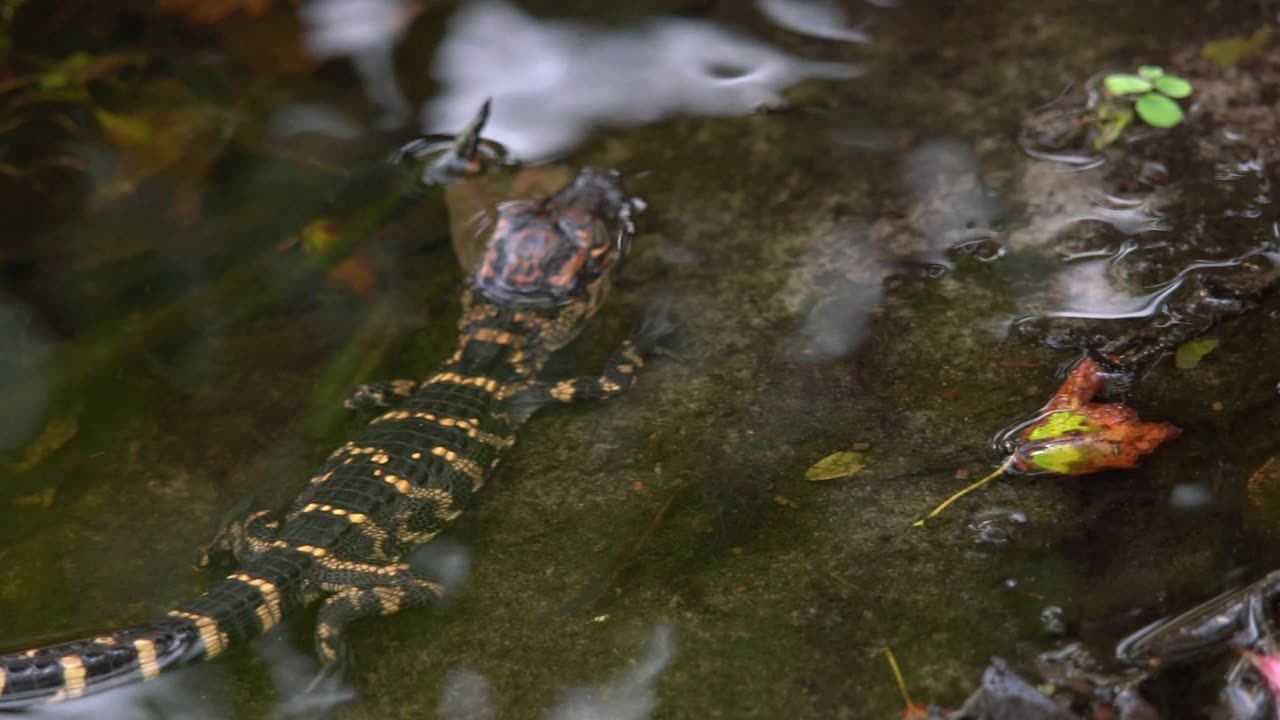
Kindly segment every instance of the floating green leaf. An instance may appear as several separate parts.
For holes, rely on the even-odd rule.
[[[1207,43],[1202,48],[1202,56],[1216,63],[1222,67],[1229,67],[1237,65],[1242,61],[1258,54],[1263,50],[1270,39],[1272,31],[1268,25],[1256,30],[1250,37],[1235,36]]]
[[[1202,359],[1219,345],[1219,340],[1215,338],[1201,338],[1187,341],[1178,347],[1175,356],[1175,364],[1178,369],[1191,369],[1196,367]]]
[[[830,480],[852,475],[865,468],[866,462],[862,453],[851,451],[839,451],[821,459],[806,471],[805,476],[807,480],[813,481]]]
[[[1067,443],[1053,445],[1030,453],[1030,462],[1043,470],[1063,475],[1073,475],[1073,470],[1085,460],[1085,453],[1080,447]]]
[[[1115,96],[1128,95],[1149,92],[1153,87],[1151,82],[1147,79],[1137,75],[1120,73],[1109,75],[1104,78],[1104,84],[1108,92]]]
[[[1033,441],[1038,441],[1063,437],[1069,433],[1093,434],[1099,432],[1099,426],[1085,415],[1070,411],[1059,411],[1051,414],[1029,432],[1026,439]]]
[[[1177,76],[1167,75],[1155,80],[1155,87],[1161,93],[1171,98],[1186,98],[1192,94],[1192,86],[1186,79]]]
[[[1165,75],[1163,68],[1159,66],[1153,66],[1147,65],[1139,67],[1138,71],[1138,75],[1148,80],[1154,81]]]
[[[1181,123],[1184,118],[1182,110],[1175,101],[1163,95],[1153,92],[1140,97],[1135,104],[1135,109],[1139,116],[1149,125],[1160,128],[1171,128]]]

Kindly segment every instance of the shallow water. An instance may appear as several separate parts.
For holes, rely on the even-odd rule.
[[[335,718],[899,717],[903,706],[882,650],[894,649],[915,699],[958,707],[995,654],[1026,670],[1040,653],[1080,639],[1106,662],[1121,636],[1280,562],[1241,488],[1277,447],[1280,342],[1274,302],[1218,329],[1221,345],[1190,371],[1162,361],[1126,397],[1145,419],[1175,422],[1185,433],[1134,470],[1077,479],[1007,479],[958,504],[923,531],[910,524],[940,499],[999,464],[989,438],[1044,403],[1073,353],[1044,345],[1067,326],[1114,338],[1161,321],[1197,317],[1192,275],[1212,273],[1223,282],[1264,275],[1279,265],[1268,171],[1247,160],[1172,167],[1168,184],[1119,193],[1103,167],[1080,171],[1025,155],[1016,140],[1023,115],[1099,69],[1166,60],[1178,49],[1251,28],[1253,8],[1207,12],[1200,3],[966,3],[640,2],[612,12],[591,3],[525,2],[523,11],[495,0],[373,17],[366,33],[312,40],[312,51],[364,58],[297,74],[254,66],[234,23],[211,43],[239,63],[234,74],[193,46],[171,68],[185,83],[213,85],[234,137],[204,180],[174,171],[91,213],[87,208],[111,173],[40,175],[50,187],[6,181],[0,204],[38,209],[3,244],[0,326],[12,340],[0,353],[0,446],[10,450],[0,482],[0,645],[9,650],[140,620],[206,589],[217,575],[189,569],[197,547],[245,501],[282,506],[359,421],[340,409],[350,386],[370,379],[419,376],[451,352],[461,279],[440,197],[430,194],[354,250],[376,280],[367,293],[325,271],[346,253],[310,255],[281,242],[340,196],[345,217],[366,218],[394,186],[371,169],[410,132],[457,130],[484,97],[494,97],[493,136],[525,157],[621,168],[648,206],[617,292],[582,341],[547,370],[553,377],[593,371],[654,300],[671,296],[684,323],[668,357],[650,364],[636,389],[614,402],[548,410],[532,421],[488,489],[425,560],[452,578],[453,599],[436,609],[362,622],[354,632],[355,666]],[[308,617],[277,638],[181,673],[136,696],[65,708],[75,718],[158,703],[165,718],[258,718],[278,713],[310,678]],[[869,466],[849,478],[809,483],[803,472],[823,456],[864,443]],[[1173,717],[1195,717],[1188,696],[1161,686],[1151,698]],[[797,11],[843,15],[840,33],[806,33]],[[83,151],[101,164],[119,152],[90,136]],[[186,213],[173,197],[197,186],[201,210]],[[1216,680],[1205,671],[1194,697],[1212,703]],[[379,72],[397,63],[398,88]]]

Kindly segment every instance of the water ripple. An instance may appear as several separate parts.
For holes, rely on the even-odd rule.
[[[860,68],[849,64],[807,61],[787,54],[763,42],[706,22],[675,18],[655,18],[626,29],[603,29],[577,22],[538,19],[502,0],[482,0],[467,4],[454,15],[432,70],[444,90],[424,108],[424,130],[451,131],[462,126],[486,97],[494,100],[487,134],[526,160],[546,159],[569,151],[596,128],[639,126],[677,115],[733,116],[783,104],[781,90],[808,78],[848,79],[860,75]]]

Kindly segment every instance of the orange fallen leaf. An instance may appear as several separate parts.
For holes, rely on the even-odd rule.
[[[1181,430],[1172,424],[1160,422],[1143,422],[1134,410],[1120,403],[1095,403],[1091,401],[1101,391],[1106,381],[1101,367],[1091,358],[1085,358],[1071,372],[1042,412],[1041,418],[1022,432],[1014,454],[1014,468],[1026,472],[1049,472],[1066,476],[1084,475],[1106,470],[1136,467],[1140,458],[1154,451],[1160,444],[1181,434]]]
[[[913,523],[913,527],[922,527],[961,497],[985,485],[1004,474],[1010,467],[1023,472],[1047,472],[1064,476],[1078,476],[1108,470],[1135,467],[1141,457],[1154,451],[1160,444],[1181,434],[1180,428],[1166,422],[1142,422],[1134,410],[1120,403],[1092,403],[1107,381],[1102,369],[1094,359],[1086,357],[1074,368],[1042,411],[1038,420],[1023,430],[1013,451],[997,470],[949,497],[925,516]]]

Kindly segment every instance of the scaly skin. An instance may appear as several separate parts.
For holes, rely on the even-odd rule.
[[[604,300],[612,271],[624,253],[632,231],[629,216],[635,201],[624,195],[616,174],[585,170],[557,194],[541,202],[507,203],[501,210],[484,260],[464,296],[458,348],[450,359],[425,378],[362,386],[347,403],[352,406],[390,406],[361,432],[331,454],[280,520],[264,509],[231,524],[210,544],[205,563],[232,555],[241,568],[202,596],[171,611],[155,622],[89,639],[0,656],[0,711],[75,698],[119,685],[153,678],[167,669],[218,655],[288,619],[301,607],[320,603],[314,645],[326,673],[337,673],[344,661],[343,633],[348,623],[361,617],[390,614],[440,598],[442,586],[399,560],[458,518],[471,496],[483,486],[522,425],[541,405],[615,396],[630,387],[645,357],[672,328],[661,316],[652,316],[616,351],[599,376],[549,382],[538,379],[546,359],[574,338]]]

